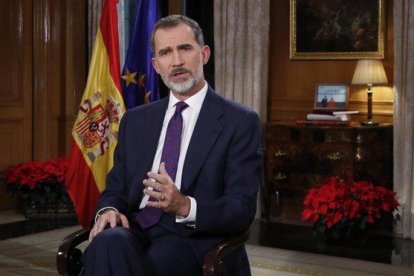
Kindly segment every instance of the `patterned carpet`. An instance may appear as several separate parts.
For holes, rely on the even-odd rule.
[[[315,254],[272,248],[264,247],[248,244],[247,249],[252,269],[253,276],[260,276],[279,275],[283,276],[304,275],[414,275],[414,269],[405,268],[384,264]],[[69,234],[79,229],[79,225],[66,228],[48,231],[35,234],[12,238],[0,241],[0,275],[57,275],[55,260],[56,251],[62,239]]]

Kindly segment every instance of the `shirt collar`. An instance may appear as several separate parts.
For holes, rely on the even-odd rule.
[[[198,92],[186,100],[185,101],[188,105],[191,108],[198,112],[200,112],[202,104],[205,98],[207,92],[208,86],[207,82],[206,81],[202,89]],[[173,95],[171,91],[170,90],[170,94],[168,108],[169,109],[173,108],[178,101],[179,103],[179,100]]]

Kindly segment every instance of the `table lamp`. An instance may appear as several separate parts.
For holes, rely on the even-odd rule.
[[[371,126],[375,126],[379,123],[372,121],[372,84],[384,84],[388,83],[387,77],[382,63],[380,60],[359,60],[356,66],[352,81],[352,84],[366,84],[368,88],[367,95],[368,100],[367,103],[368,115],[367,120],[361,123],[362,125]]]

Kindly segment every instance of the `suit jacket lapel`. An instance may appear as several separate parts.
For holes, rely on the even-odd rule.
[[[145,119],[143,129],[146,132],[142,135],[143,140],[140,142],[140,146],[144,153],[149,151],[154,153],[152,154],[155,155],[156,148],[158,143],[159,137],[164,119],[167,106],[168,106],[168,97],[166,97],[157,104],[148,109],[145,115]],[[150,155],[151,165],[154,156],[151,156]],[[147,154],[147,156],[151,154]]]
[[[218,118],[224,113],[220,104],[220,99],[211,88],[209,88],[202,106],[189,146],[187,152],[183,170],[183,174],[181,187],[181,191],[185,192],[193,184],[196,177],[210,151],[217,139],[223,128],[223,127]]]
[[[138,196],[139,198],[142,194],[143,187],[139,186],[143,186],[142,181],[146,177],[146,173],[151,169],[154,158],[156,151],[163,122],[167,106],[168,106],[168,96],[146,110],[146,113],[143,114],[143,121],[142,125],[137,125],[137,131],[141,132],[140,140],[136,142],[137,144],[137,154],[142,157],[141,161],[142,166],[137,166],[137,172],[133,181],[137,185],[135,189],[137,188],[139,192]]]

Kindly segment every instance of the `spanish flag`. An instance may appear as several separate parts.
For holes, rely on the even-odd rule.
[[[118,0],[105,0],[96,37],[89,70],[86,87],[80,105],[76,121],[73,125],[70,161],[66,176],[66,185],[68,193],[74,204],[79,222],[85,227],[90,226],[99,196],[106,186],[106,177],[113,164],[113,154],[117,141],[119,123],[125,111],[121,89],[117,11],[116,6]]]

